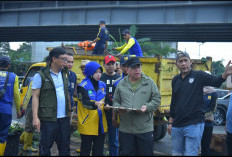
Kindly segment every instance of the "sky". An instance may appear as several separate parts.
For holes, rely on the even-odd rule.
[[[214,61],[218,61],[223,59],[226,61],[223,61],[223,65],[226,66],[230,59],[231,61],[232,59],[232,42],[207,42],[203,43],[199,42],[178,42],[178,50],[185,51],[189,53],[191,59],[199,59],[199,46],[200,48],[200,58],[208,56],[211,56],[213,60]]]
[[[222,61],[225,67],[229,60],[232,60],[232,42],[207,42],[203,43],[197,42],[178,42],[178,50],[184,51],[188,52],[192,60],[193,59],[199,59],[199,46],[200,48],[200,58],[208,56],[211,56],[213,60],[214,61],[218,61],[223,59],[226,61]],[[10,48],[16,50],[20,47],[18,46],[24,42],[10,42]]]

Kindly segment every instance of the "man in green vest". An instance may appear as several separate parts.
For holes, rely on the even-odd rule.
[[[32,90],[33,97],[32,102],[33,120],[33,124],[36,130],[40,130],[40,141],[39,154],[40,156],[51,155],[50,149],[53,145],[54,141],[56,142],[58,147],[59,155],[64,156],[70,156],[70,147],[69,149],[70,141],[70,109],[71,105],[68,90],[68,86],[67,69],[64,68],[67,62],[66,53],[64,49],[60,47],[56,47],[50,51],[49,55],[51,60],[50,64],[36,73],[33,79]]]

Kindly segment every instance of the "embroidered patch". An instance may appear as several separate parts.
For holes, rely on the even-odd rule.
[[[92,91],[90,90],[88,90],[88,94],[91,95],[92,93]]]
[[[208,99],[211,100],[211,96],[208,96]]]
[[[194,82],[194,78],[189,78],[189,83],[193,83]]]

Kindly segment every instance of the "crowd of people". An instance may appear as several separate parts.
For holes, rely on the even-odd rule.
[[[103,68],[97,61],[83,60],[80,67],[85,78],[81,82],[77,83],[77,75],[72,71],[73,63],[73,55],[66,52],[63,48],[59,47],[53,48],[50,52],[46,60],[47,66],[40,69],[30,81],[28,85],[28,90],[23,102],[23,106],[20,110],[20,100],[18,86],[18,77],[13,73],[7,71],[10,65],[10,59],[7,57],[0,57],[0,89],[6,89],[5,92],[0,90],[0,157],[4,154],[8,133],[12,118],[12,101],[15,101],[17,115],[19,119],[26,113],[26,121],[25,130],[20,138],[20,142],[24,144],[24,151],[39,151],[39,156],[51,155],[50,149],[56,141],[60,156],[70,156],[70,123],[75,107],[77,114],[77,129],[81,136],[80,156],[103,156],[105,139],[108,135],[109,149],[109,156],[153,156],[154,145],[153,140],[154,123],[153,114],[160,104],[161,99],[161,95],[157,86],[153,80],[142,72],[140,59],[143,55],[140,47],[136,39],[130,36],[129,30],[124,30],[122,34],[126,41],[125,45],[114,49],[121,51],[117,56],[105,55],[103,62]],[[223,74],[219,76],[215,76],[203,71],[197,71],[192,69],[192,62],[188,53],[184,52],[179,52],[176,57],[176,65],[180,73],[173,78],[172,83],[172,96],[170,106],[170,116],[168,122],[168,132],[172,138],[172,155],[182,155],[197,156],[201,145],[201,155],[209,155],[209,145],[211,140],[213,125],[213,113],[216,107],[217,95],[211,86],[216,87],[220,86],[232,72],[231,62],[228,63]],[[96,41],[96,46],[94,50],[94,55],[101,55],[106,53],[109,32],[105,27],[105,20],[100,20],[99,24],[100,28],[97,37],[92,43]],[[232,142],[232,121],[231,117],[232,111],[231,105],[228,109],[226,129],[227,135],[227,146],[231,148]],[[35,129],[40,131],[40,139],[39,150],[32,147],[32,141],[33,133]],[[116,56],[121,58],[117,67]],[[227,148],[227,154],[231,156],[231,150]],[[130,51],[130,55],[123,55],[126,51]],[[76,94],[78,102],[73,99]]]

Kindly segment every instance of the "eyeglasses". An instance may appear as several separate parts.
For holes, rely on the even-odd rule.
[[[69,60],[66,58],[59,58],[57,59],[62,59],[64,61],[62,62],[67,62]]]

